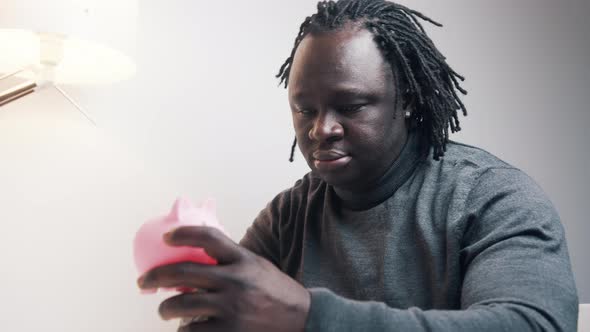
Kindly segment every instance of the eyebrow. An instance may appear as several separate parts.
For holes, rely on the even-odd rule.
[[[349,97],[355,97],[370,98],[374,97],[374,93],[370,92],[365,89],[355,88],[357,87],[351,87],[353,88],[338,89],[332,92],[332,96],[336,98]]]
[[[337,99],[337,98],[354,97],[373,98],[375,97],[374,93],[373,93],[361,88],[352,86],[342,86],[340,87],[336,87],[329,93],[331,97]],[[293,100],[301,100],[305,99],[307,94],[305,90],[301,90],[303,91],[298,91],[293,94]]]

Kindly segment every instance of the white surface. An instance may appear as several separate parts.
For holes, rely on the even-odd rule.
[[[136,292],[130,242],[137,227],[148,217],[167,212],[175,197],[182,194],[200,200],[210,195],[217,198],[220,219],[234,239],[239,239],[256,214],[276,193],[292,184],[308,169],[298,153],[294,165],[287,161],[293,133],[286,96],[274,76],[290,51],[301,20],[313,10],[316,2],[276,0],[239,1],[147,0],[141,2],[138,53],[139,73],[134,79],[110,86],[79,89],[65,87],[100,125],[95,129],[54,90],[45,90],[0,108],[0,220],[3,227],[0,248],[0,331],[102,332],[175,331],[175,323],[162,323],[156,313],[159,300],[166,295],[141,296]],[[465,131],[454,139],[481,146],[525,170],[542,185],[560,211],[566,229],[582,303],[590,301],[590,273],[587,264],[589,226],[587,216],[590,158],[586,144],[590,141],[589,116],[590,56],[587,35],[588,2],[573,0],[560,3],[536,0],[483,2],[451,0],[442,3],[418,0],[406,3],[445,23],[445,29],[428,28],[453,66],[467,77],[469,117],[462,122]]]
[[[590,304],[580,304],[579,310],[578,331],[579,332],[590,332]]]

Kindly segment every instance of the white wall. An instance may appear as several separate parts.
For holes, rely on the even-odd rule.
[[[289,186],[307,170],[300,154],[293,165],[287,161],[293,133],[285,92],[273,77],[289,53],[301,20],[315,8],[315,1],[234,1],[142,0],[137,50],[139,71],[133,80],[103,87],[66,88],[99,124],[98,128],[91,126],[79,113],[53,90],[44,90],[0,109],[0,221],[5,225],[0,246],[0,331],[174,331],[174,324],[161,323],[155,310],[162,296],[142,296],[137,293],[131,255],[131,241],[134,231],[146,218],[166,212],[177,194],[199,200],[211,195],[218,199],[219,217],[237,241],[258,211],[279,191]],[[469,96],[465,99],[471,115],[463,121],[464,131],[454,139],[483,147],[528,172],[543,186],[559,210],[566,228],[581,299],[590,303],[590,271],[584,260],[590,246],[586,240],[590,230],[586,222],[590,159],[588,151],[590,117],[587,111],[590,76],[590,45],[586,35],[590,5],[582,0],[561,1],[535,0],[480,2],[457,0],[441,2],[407,0],[403,2],[445,23],[444,29],[429,28],[435,41],[454,67],[468,77]]]

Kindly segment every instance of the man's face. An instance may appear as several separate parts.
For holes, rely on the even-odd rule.
[[[384,59],[370,32],[364,29],[346,27],[339,31],[310,34],[300,43],[293,60],[288,86],[289,101],[299,147],[312,171],[333,186],[348,190],[361,190],[369,186],[388,170],[398,156],[407,139],[407,128],[401,110],[396,109],[396,89],[391,67]]]

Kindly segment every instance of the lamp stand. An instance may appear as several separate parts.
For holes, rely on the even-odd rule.
[[[33,92],[40,87],[36,82],[32,81],[27,81],[16,85],[4,91],[0,91],[0,106],[2,106],[27,95]],[[95,126],[97,126],[96,122],[83,110],[81,106],[60,87],[56,83],[52,82],[47,82],[52,86],[63,96],[91,123]],[[16,75],[28,69],[21,69],[14,72],[1,76],[0,77],[0,81]]]

